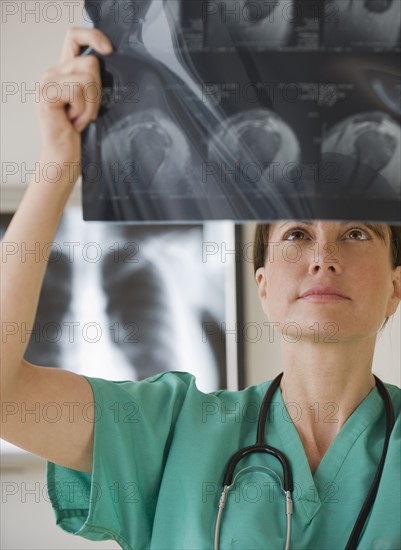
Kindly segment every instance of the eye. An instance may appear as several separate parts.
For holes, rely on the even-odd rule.
[[[293,241],[296,240],[304,240],[309,237],[307,233],[303,230],[300,228],[293,228],[285,233],[283,237],[283,240]]]
[[[370,236],[367,231],[357,228],[353,228],[347,232],[347,234],[351,240],[370,240]]]

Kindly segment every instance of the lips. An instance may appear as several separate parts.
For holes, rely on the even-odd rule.
[[[301,294],[299,298],[304,300],[318,302],[335,302],[343,300],[349,300],[350,298],[344,294],[341,290],[332,286],[315,286],[310,288]]]

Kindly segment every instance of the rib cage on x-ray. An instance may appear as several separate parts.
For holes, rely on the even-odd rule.
[[[203,226],[136,226],[120,224],[83,223],[80,209],[69,209],[65,212],[55,240],[45,277],[32,334],[25,354],[25,359],[35,364],[62,368],[82,374],[109,379],[129,379],[138,380],[161,372],[175,370],[188,371],[196,375],[199,386],[207,392],[225,386],[226,352],[223,325],[225,318],[224,264],[219,261],[220,255],[204,259],[202,242],[208,238]],[[8,222],[10,217],[4,217],[3,226]]]
[[[121,2],[106,0],[101,3],[85,2],[93,23],[111,38],[116,52],[102,60],[104,93],[100,118],[88,128],[83,142],[84,214],[86,220],[163,221],[193,222],[218,219],[244,220],[295,217],[311,218],[376,219],[398,222],[401,203],[401,176],[397,160],[401,152],[400,110],[399,99],[400,73],[399,63],[401,3],[397,0],[275,0],[270,2],[241,0],[154,0]],[[347,127],[348,144],[345,149],[332,135]]]

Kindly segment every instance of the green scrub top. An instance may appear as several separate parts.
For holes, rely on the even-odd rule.
[[[270,381],[238,392],[220,391],[206,394],[197,389],[194,377],[187,373],[169,372],[138,382],[115,382],[87,377],[93,389],[96,415],[95,425],[93,475],[47,463],[48,491],[59,526],[68,532],[93,540],[115,539],[123,549],[212,549],[215,524],[223,476],[230,458],[236,451],[255,442],[258,415],[262,400]],[[295,423],[302,412],[296,403],[284,405],[279,387],[274,394],[265,431],[267,443],[284,452],[290,462],[294,479],[294,512],[292,518],[291,549],[344,549],[376,471],[382,450],[385,433],[385,406],[375,387],[344,424],[312,476]],[[277,476],[282,479],[281,465],[273,456],[255,454],[241,461],[236,471],[246,468],[237,478],[229,494],[220,532],[220,549],[284,549],[286,530],[285,501]],[[401,543],[401,471],[400,388],[386,384],[394,404],[396,419],[377,496],[358,545],[360,549],[401,549]],[[316,404],[315,416],[316,422],[336,422],[336,404]],[[288,414],[289,406],[294,420]]]

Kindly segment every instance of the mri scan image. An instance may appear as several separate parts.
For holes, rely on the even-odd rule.
[[[224,0],[216,2],[209,2],[206,8],[207,38],[206,38],[208,46],[226,48],[236,47],[255,48],[265,50],[272,49],[276,50],[287,46],[293,29],[294,5],[294,0],[275,0],[274,2],[241,0]]]
[[[367,77],[372,89],[376,95],[382,102],[386,106],[394,113],[401,116],[400,86],[400,79],[394,74],[390,74],[383,71],[372,70],[367,72]]]
[[[95,27],[107,27],[107,35],[111,41],[116,51],[123,51],[127,48],[128,38],[130,36],[134,37],[141,33],[143,19],[148,16],[146,15],[153,0],[130,1],[122,2],[119,0],[102,0],[101,2],[90,0],[85,0],[86,21],[91,21]]]
[[[274,171],[280,173],[284,167],[300,162],[300,146],[297,138],[291,127],[272,111],[259,109],[238,113],[226,119],[215,131],[211,137],[208,146],[208,159],[218,165],[225,162],[228,168],[234,168],[230,173],[234,175],[230,180],[239,180],[243,190],[247,190],[252,193],[259,193],[269,192],[275,182],[272,166],[276,167]],[[241,167],[236,173],[235,166]]]
[[[118,193],[119,185],[132,174],[132,181],[138,190],[154,193],[177,193],[184,194],[189,191],[192,182],[191,173],[191,153],[189,144],[180,128],[163,112],[155,108],[132,113],[121,119],[108,129],[107,133],[102,141],[102,151],[106,166],[113,166],[113,161],[120,160],[120,166],[116,168],[116,173],[120,172],[120,177],[116,182],[116,193]],[[139,159],[135,164],[136,170],[133,170],[133,163],[125,164],[124,159]],[[110,175],[111,181],[115,179],[111,170]]]
[[[330,129],[324,139],[322,147],[322,155],[326,162],[332,162],[337,168],[336,181],[330,190],[334,195],[346,189],[351,195],[360,194],[364,196],[401,198],[401,127],[386,115],[380,112],[373,112],[356,115],[340,122]]]
[[[102,80],[101,115],[84,131],[82,147],[84,219],[136,223],[196,223],[208,220],[230,220],[239,221],[288,218],[357,218],[401,222],[400,171],[399,161],[401,120],[399,46],[401,3],[397,0],[206,0],[106,0],[102,2],[86,0],[85,5],[90,23],[109,36],[115,47],[113,54],[99,57]]]
[[[390,50],[400,47],[401,17],[401,0],[326,0],[326,12],[323,44],[328,47],[349,48],[356,50]]]

